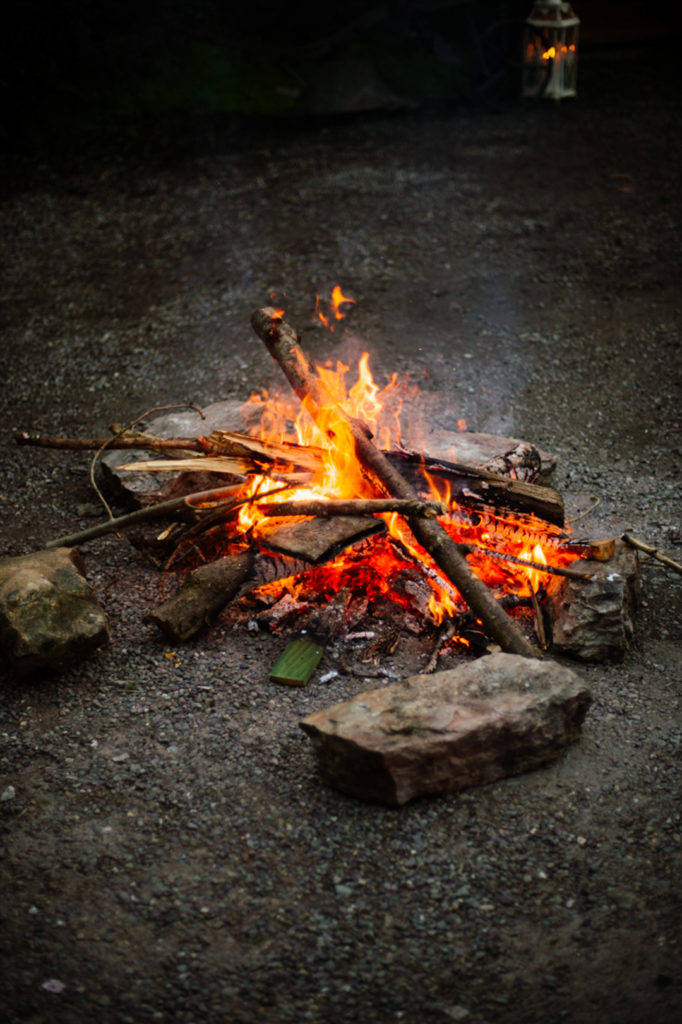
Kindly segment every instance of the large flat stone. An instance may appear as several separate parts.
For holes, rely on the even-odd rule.
[[[105,616],[84,576],[84,565],[76,549],[58,548],[16,557],[0,558],[0,649],[18,673],[23,674],[40,668],[61,669],[87,658],[108,638],[108,628]]]
[[[335,788],[358,797],[396,806],[420,795],[453,792],[533,769],[558,757],[569,743],[577,739],[592,697],[574,672],[553,662],[528,659],[501,652],[434,675],[415,675],[389,687],[363,692],[351,700],[310,715],[299,724],[312,740],[322,778]]]

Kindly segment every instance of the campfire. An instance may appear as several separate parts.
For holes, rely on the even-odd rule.
[[[558,610],[566,607],[567,587],[579,588],[582,600],[591,587],[593,610],[604,603],[616,577],[599,566],[614,554],[615,541],[589,542],[574,537],[566,524],[561,494],[536,482],[542,459],[532,444],[520,443],[487,464],[469,465],[457,460],[456,443],[446,459],[425,454],[404,431],[402,412],[406,400],[413,406],[416,389],[394,373],[382,387],[374,379],[366,351],[353,372],[343,363],[312,366],[283,310],[270,305],[253,314],[252,325],[289,382],[294,395],[262,391],[247,402],[250,430],[213,430],[208,437],[158,437],[128,429],[107,440],[62,441],[17,435],[19,443],[152,450],[156,457],[118,465],[119,473],[173,473],[172,483],[147,498],[145,508],[53,543],[49,547],[77,545],[106,532],[165,518],[168,526],[136,540],[166,569],[165,581],[183,573],[178,592],[146,616],[175,643],[190,639],[228,606],[250,624],[307,635],[319,644],[352,631],[369,634],[381,622],[399,623],[392,633],[434,634],[432,669],[446,652],[469,647],[477,654],[493,648],[534,658],[552,644]],[[336,287],[328,312],[316,307],[316,317],[331,331],[343,317],[349,299]],[[613,598],[621,616],[625,600],[621,589]]]
[[[530,443],[500,440],[493,459],[460,461],[463,433],[453,435],[453,451],[430,452],[405,430],[404,403],[416,399],[409,382],[393,375],[382,387],[374,380],[366,351],[353,371],[343,363],[312,366],[283,309],[268,306],[253,313],[252,326],[286,377],[294,395],[262,392],[250,398],[245,414],[254,426],[228,431],[224,420],[201,436],[181,437],[125,429],[104,440],[15,436],[18,443],[75,449],[97,448],[93,469],[108,448],[155,454],[117,465],[116,479],[171,473],[170,482],[149,492],[135,511],[46,545],[45,551],[4,560],[0,568],[0,638],[18,672],[63,667],[92,654],[109,636],[106,618],[87,586],[78,547],[103,534],[132,528],[131,539],[163,570],[162,585],[172,582],[176,592],[144,617],[176,645],[196,636],[222,613],[254,633],[263,628],[281,631],[289,641],[269,673],[270,681],[303,686],[312,676],[324,654],[348,676],[381,676],[398,681],[310,715],[299,723],[313,743],[323,779],[345,792],[397,806],[423,793],[451,792],[539,766],[558,756],[578,735],[592,697],[574,672],[542,656],[547,649],[589,660],[621,660],[631,640],[638,589],[637,548],[681,573],[682,567],[631,536],[597,541],[579,540],[566,524],[562,496],[539,477],[544,456]],[[400,679],[383,665],[407,634],[420,638],[419,674]],[[327,312],[317,306],[316,317],[329,330],[336,328],[349,300],[338,288]],[[359,661],[349,663],[344,648],[358,639],[369,641]],[[453,671],[435,671],[454,650],[463,653]]]

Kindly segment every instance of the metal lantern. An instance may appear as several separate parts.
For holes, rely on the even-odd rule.
[[[523,96],[532,98],[545,97],[557,100],[576,95],[578,29],[580,22],[573,11],[570,3],[563,0],[544,0],[536,3],[526,22],[524,35]]]

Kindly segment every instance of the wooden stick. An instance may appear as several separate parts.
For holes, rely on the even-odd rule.
[[[74,451],[96,450],[105,446],[109,449],[135,449],[161,451],[178,450],[200,452],[204,455],[211,450],[206,441],[195,438],[162,438],[147,434],[114,436],[107,438],[74,438],[54,437],[17,431],[13,435],[17,445],[23,445]]]
[[[593,578],[591,574],[566,567],[553,566],[521,558],[508,553],[471,544],[464,545],[473,553],[480,553],[490,557],[501,559],[543,573],[588,582]]]
[[[231,487],[202,491],[136,510],[126,515],[97,524],[82,531],[49,542],[45,545],[46,549],[76,546],[96,538],[145,521],[151,521],[182,512],[192,511],[195,513],[203,508],[209,509],[220,503],[229,504],[241,485]]]
[[[299,344],[299,335],[273,308],[267,307],[254,312],[251,322],[253,327],[283,371],[297,395],[317,422],[323,423],[322,408],[333,409],[339,423],[337,430],[328,422],[323,425],[332,443],[338,443],[342,422],[350,432],[358,460],[377,488],[390,496],[418,501],[418,494],[374,445],[366,426],[348,416],[333,399],[311,365]],[[414,536],[456,588],[474,613],[480,618],[487,632],[505,651],[536,658],[539,654],[529,643],[516,625],[500,607],[484,583],[473,574],[457,546],[437,519],[410,516],[407,521]]]
[[[645,553],[657,561],[681,575],[682,575],[682,565],[662,554],[655,548],[637,539],[627,533],[622,535],[622,540],[631,546]]]
[[[259,502],[256,507],[261,514],[267,517],[309,516],[320,517],[369,515],[384,513],[397,512],[403,515],[425,516],[430,519],[448,513],[448,508],[443,502],[390,498],[378,499],[318,500],[294,500],[275,503]]]

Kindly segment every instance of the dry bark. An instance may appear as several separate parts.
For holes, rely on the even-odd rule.
[[[314,370],[300,346],[297,332],[269,306],[254,312],[251,325],[282,369],[294,390],[314,418],[320,421],[322,407],[335,406],[340,419],[345,421],[350,431],[358,460],[379,491],[402,499],[417,500],[419,495],[373,444],[365,425],[347,415],[335,402]],[[494,597],[482,581],[473,575],[457,546],[438,521],[412,516],[407,518],[412,533],[456,588],[464,600],[480,619],[488,633],[506,652],[537,658],[537,653],[513,622],[499,606]],[[328,429],[334,444],[333,427]]]

